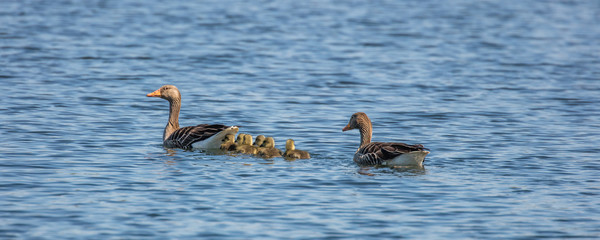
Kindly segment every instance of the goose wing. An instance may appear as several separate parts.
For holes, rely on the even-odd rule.
[[[192,144],[201,141],[205,140],[226,129],[230,127],[225,125],[217,124],[200,124],[200,125],[184,127],[177,130],[172,133],[165,141],[167,145],[184,149],[188,150],[192,148]]]
[[[385,142],[372,142],[360,148],[355,155],[354,161],[360,165],[380,165],[385,161],[393,159],[405,153],[416,151],[422,151],[427,149],[421,144],[411,145],[403,143]]]

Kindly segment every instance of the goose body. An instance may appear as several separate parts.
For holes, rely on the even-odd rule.
[[[163,146],[169,148],[179,148],[187,150],[198,149],[217,149],[221,146],[223,138],[228,134],[236,134],[239,129],[235,126],[228,126],[220,124],[203,124],[180,128],[179,125],[179,114],[181,106],[181,96],[179,91],[174,85],[165,85],[153,92],[146,95],[148,97],[158,97],[166,100],[170,103],[169,119],[163,133]]]
[[[308,152],[300,150],[295,149],[295,145],[293,140],[292,139],[288,139],[286,142],[286,150],[283,156],[288,159],[308,159],[310,158],[310,154]]]
[[[360,112],[353,114],[347,126],[343,128],[343,131],[354,129],[359,129],[361,136],[361,142],[359,147],[354,156],[353,160],[359,165],[376,165],[399,166],[422,166],[425,158],[429,152],[423,145],[419,144],[411,145],[403,143],[387,142],[371,142],[372,132],[372,125],[370,120],[365,113]]]
[[[282,151],[276,148],[275,147],[275,143],[273,138],[271,137],[267,137],[264,141],[260,148],[258,148],[258,152],[257,155],[264,158],[268,158],[281,157],[282,155]]]

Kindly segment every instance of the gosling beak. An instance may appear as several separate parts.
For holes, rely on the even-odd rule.
[[[147,97],[161,97],[160,90],[160,89],[157,90],[153,92],[148,94],[147,93]]]
[[[344,132],[350,130],[351,130],[351,128],[349,124],[343,128],[342,131]]]

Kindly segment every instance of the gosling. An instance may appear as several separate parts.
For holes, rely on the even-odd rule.
[[[282,155],[282,151],[276,148],[275,147],[275,142],[273,138],[271,137],[267,137],[264,141],[260,148],[259,147],[257,156],[264,158],[268,158],[281,157]]]
[[[244,140],[244,135],[247,135],[245,134],[242,133],[238,134],[237,138],[234,144],[230,145],[229,149],[227,150],[231,151],[235,151],[237,148],[237,147],[242,145]]]
[[[235,135],[233,134],[227,134],[222,140],[222,145],[221,143],[220,149],[223,151],[227,151],[229,150],[231,146],[235,144]]]
[[[236,153],[249,154],[257,154],[258,149],[256,146],[252,146],[252,136],[248,134],[246,134],[243,136],[243,140],[241,145],[236,146],[235,151]]]
[[[292,139],[288,139],[286,142],[286,150],[284,154],[284,157],[288,159],[308,159],[310,158],[310,154],[308,152],[300,150],[296,150],[295,147],[294,142]]]
[[[265,136],[263,135],[258,135],[255,139],[253,146],[260,147],[261,147],[261,146],[265,140]]]

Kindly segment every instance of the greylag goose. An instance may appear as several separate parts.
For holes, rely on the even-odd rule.
[[[264,158],[268,158],[281,157],[282,155],[282,151],[276,148],[275,147],[275,142],[273,138],[274,137],[267,137],[259,149],[257,155],[260,157]]]
[[[294,141],[292,139],[288,139],[286,142],[286,150],[284,154],[284,157],[290,159],[308,159],[310,158],[310,154],[308,152],[300,150],[295,149]]]
[[[257,152],[257,147],[252,145],[252,136],[248,134],[244,134],[242,144],[236,146],[234,151],[237,153],[250,154],[256,154]]]
[[[387,142],[371,142],[372,134],[372,123],[365,113],[361,112],[357,112],[351,116],[348,124],[341,131],[345,131],[353,129],[359,129],[361,137],[360,145],[353,159],[358,165],[387,165],[391,166],[412,165],[422,166],[424,159],[429,152],[422,144],[411,145],[403,143]]]
[[[181,96],[179,91],[174,85],[165,85],[153,92],[146,95],[149,97],[158,97],[166,100],[170,103],[169,118],[163,133],[163,145],[168,148],[179,148],[187,150],[196,149],[216,149],[220,148],[223,138],[228,134],[236,134],[239,129],[235,126],[229,126],[218,124],[203,124],[179,128],[179,114],[181,106]]]
[[[265,140],[265,136],[263,135],[258,135],[255,139],[253,146],[260,147],[261,147],[261,146]]]
[[[235,144],[235,135],[233,134],[228,134],[223,138],[222,143],[220,147],[221,150],[225,151],[229,150],[230,147]]]

